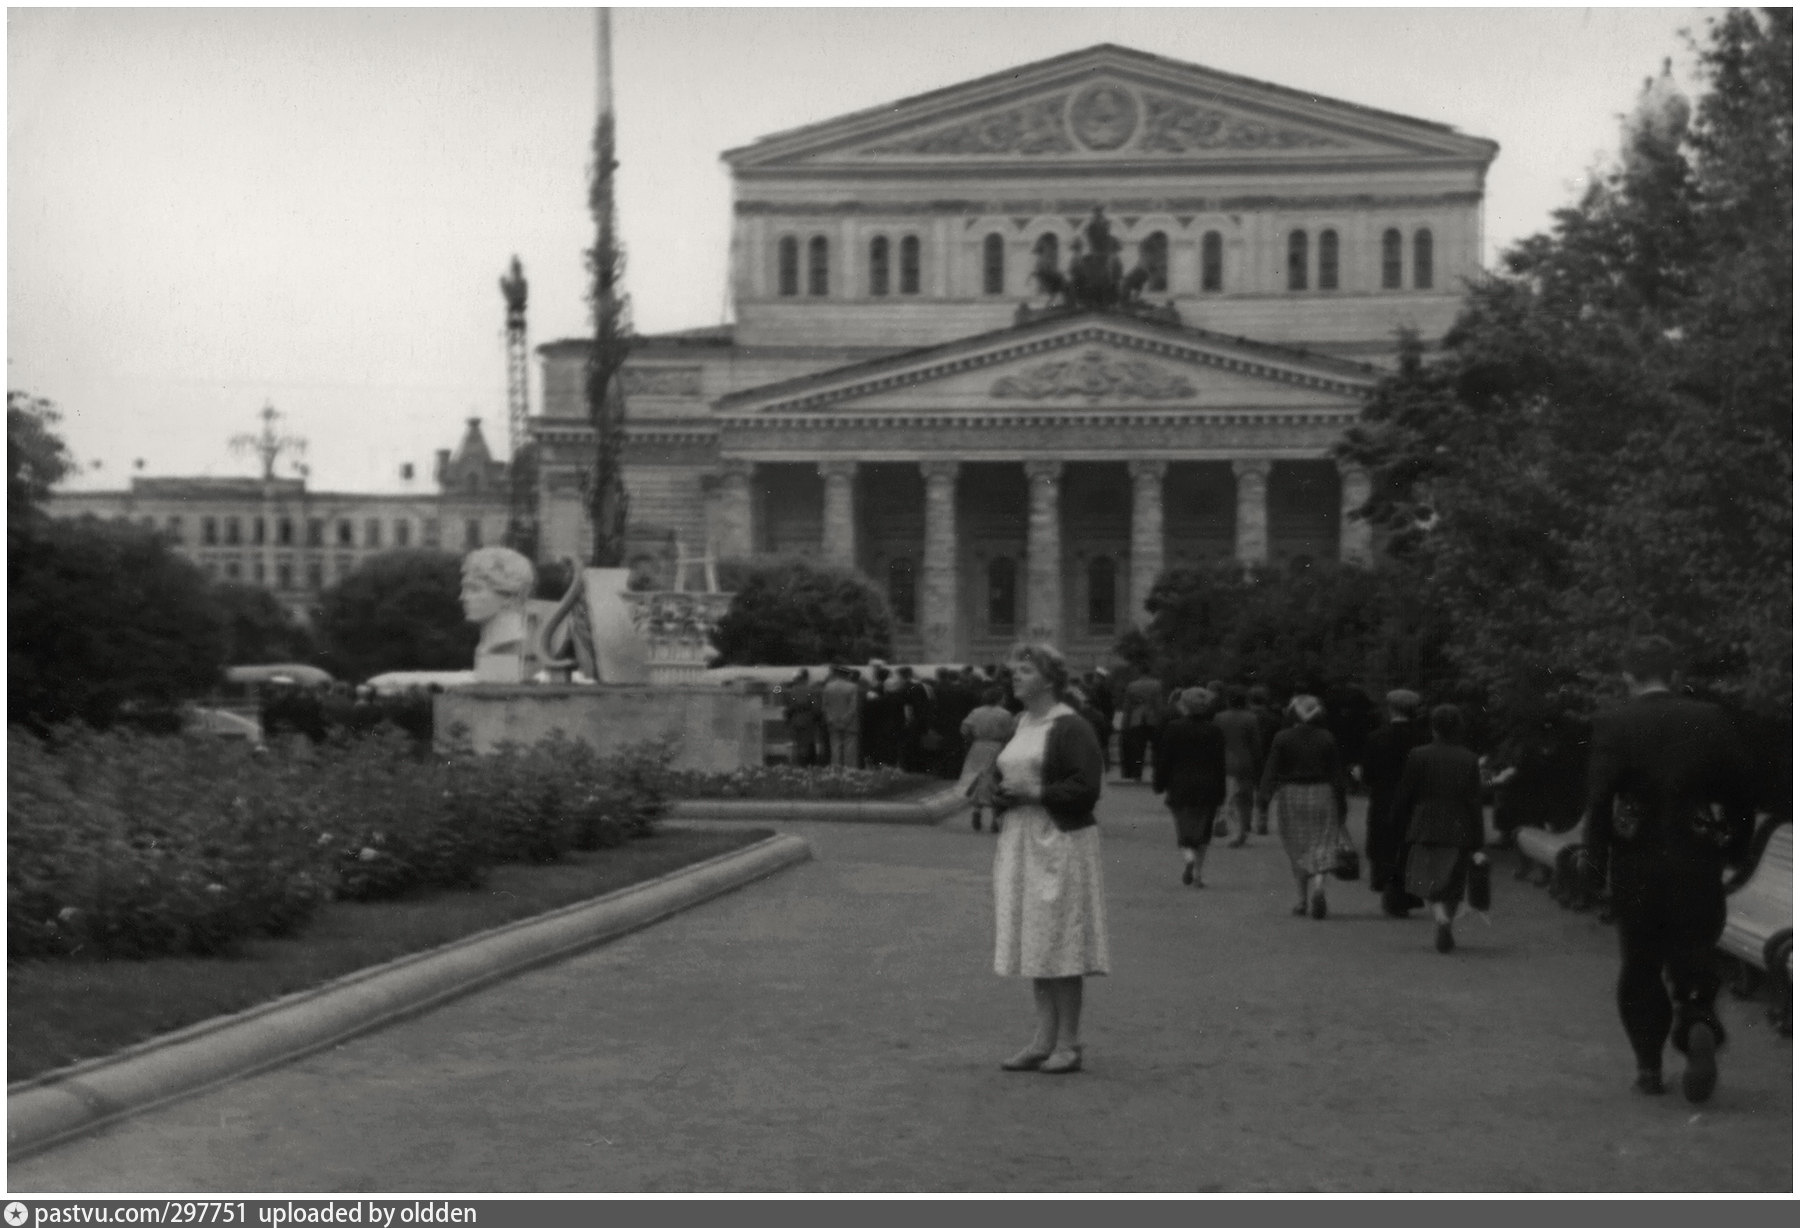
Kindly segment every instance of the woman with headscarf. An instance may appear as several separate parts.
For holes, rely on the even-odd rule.
[[[1004,1070],[1070,1074],[1082,1068],[1080,1025],[1084,976],[1107,974],[1109,965],[1098,829],[1093,811],[1101,790],[1104,760],[1090,724],[1061,700],[1070,675],[1062,655],[1046,643],[1015,648],[1011,658],[1014,692],[1024,706],[1014,733],[995,761],[1001,779],[993,801],[1006,820],[997,845],[994,872],[997,974],[1032,977],[1038,1029],[1030,1044],[1002,1064]]]
[[[1177,842],[1184,859],[1182,884],[1203,887],[1201,874],[1214,832],[1214,821],[1226,793],[1225,745],[1224,731],[1210,719],[1215,694],[1198,686],[1179,692],[1176,702],[1177,717],[1163,728],[1153,763],[1153,791],[1163,796],[1174,820]]]
[[[1432,743],[1413,749],[1406,759],[1394,800],[1394,814],[1402,819],[1409,848],[1405,869],[1407,890],[1431,903],[1436,922],[1436,951],[1446,954],[1455,948],[1451,925],[1464,894],[1469,867],[1482,848],[1484,841],[1479,758],[1462,743],[1465,722],[1457,706],[1445,703],[1432,709],[1430,716]]]
[[[1297,722],[1275,735],[1268,753],[1260,792],[1266,806],[1271,806],[1284,848],[1289,858],[1300,895],[1294,915],[1324,919],[1327,911],[1325,884],[1337,861],[1340,833],[1348,811],[1345,774],[1336,739],[1323,725],[1324,707],[1314,695],[1298,694],[1290,702],[1288,710]]]

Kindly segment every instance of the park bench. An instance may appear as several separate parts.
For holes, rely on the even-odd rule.
[[[1786,1035],[1791,1033],[1792,957],[1792,822],[1771,823],[1757,834],[1761,853],[1753,858],[1753,869],[1728,888],[1726,925],[1717,947],[1733,959],[1736,973],[1731,987],[1737,996],[1748,997],[1765,978],[1770,985],[1770,1016]]]
[[[1519,828],[1515,835],[1515,845],[1520,861],[1520,867],[1515,877],[1519,879],[1530,877],[1540,886],[1549,885],[1554,898],[1567,906],[1583,909],[1590,903],[1580,883],[1577,859],[1585,838],[1585,823],[1579,821],[1565,831],[1555,831],[1538,827]]]

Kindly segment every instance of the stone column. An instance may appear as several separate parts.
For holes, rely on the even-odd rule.
[[[1024,464],[1028,485],[1027,587],[1025,639],[1060,645],[1062,605],[1062,560],[1059,499],[1062,464],[1061,460],[1030,460]]]
[[[1338,467],[1341,483],[1340,522],[1340,561],[1365,566],[1372,562],[1372,527],[1368,521],[1351,515],[1368,500],[1371,487],[1369,473],[1362,467],[1352,462],[1340,461]]]
[[[742,460],[723,461],[719,491],[720,507],[718,552],[721,557],[748,557],[754,553],[754,511],[751,482],[755,467],[753,462]]]
[[[818,470],[824,482],[821,549],[824,561],[830,565],[851,569],[856,567],[855,477],[857,466],[856,461],[828,461],[819,463]]]
[[[1149,616],[1144,607],[1153,586],[1164,568],[1164,550],[1163,486],[1168,462],[1160,460],[1132,460],[1128,465],[1133,491],[1131,531],[1129,593],[1130,613],[1134,625],[1141,627],[1148,623]]]
[[[1266,564],[1269,557],[1267,481],[1273,463],[1265,459],[1239,459],[1232,462],[1237,488],[1236,556],[1239,563],[1247,566]]]
[[[956,660],[959,623],[957,576],[956,482],[959,465],[952,461],[926,461],[920,464],[925,482],[922,610],[920,617],[923,651],[926,661],[943,662]]]

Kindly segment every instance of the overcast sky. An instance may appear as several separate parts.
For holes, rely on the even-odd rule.
[[[428,491],[432,450],[455,444],[467,416],[481,416],[491,444],[505,451],[506,398],[500,275],[517,252],[531,281],[531,344],[585,333],[586,171],[597,89],[592,9],[58,10],[8,10],[7,385],[55,400],[83,472],[70,488],[121,488],[132,475],[254,473],[227,445],[270,400],[305,439],[315,488],[401,491],[400,464],[419,465],[415,488]],[[717,324],[726,318],[730,190],[719,153],[757,137],[1106,41],[1448,125],[1501,144],[1487,184],[1487,255],[1539,229],[1617,149],[1617,121],[1668,56],[1684,89],[1693,90],[1693,57],[1679,31],[1703,35],[1708,9],[1285,9],[1259,8],[626,9],[613,11],[620,212],[636,326],[646,332]]]

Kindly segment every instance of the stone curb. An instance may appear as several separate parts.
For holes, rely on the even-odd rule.
[[[93,1059],[8,1087],[8,1160],[18,1159],[143,1110],[285,1062],[465,994],[523,970],[610,940],[811,858],[811,847],[794,835],[779,835],[615,892],[391,961],[229,1016],[206,1021],[102,1058]]]
[[[858,822],[933,825],[968,807],[968,798],[953,785],[911,800],[856,801],[852,800],[813,801],[742,799],[687,799],[671,802],[669,813],[671,819]]]

